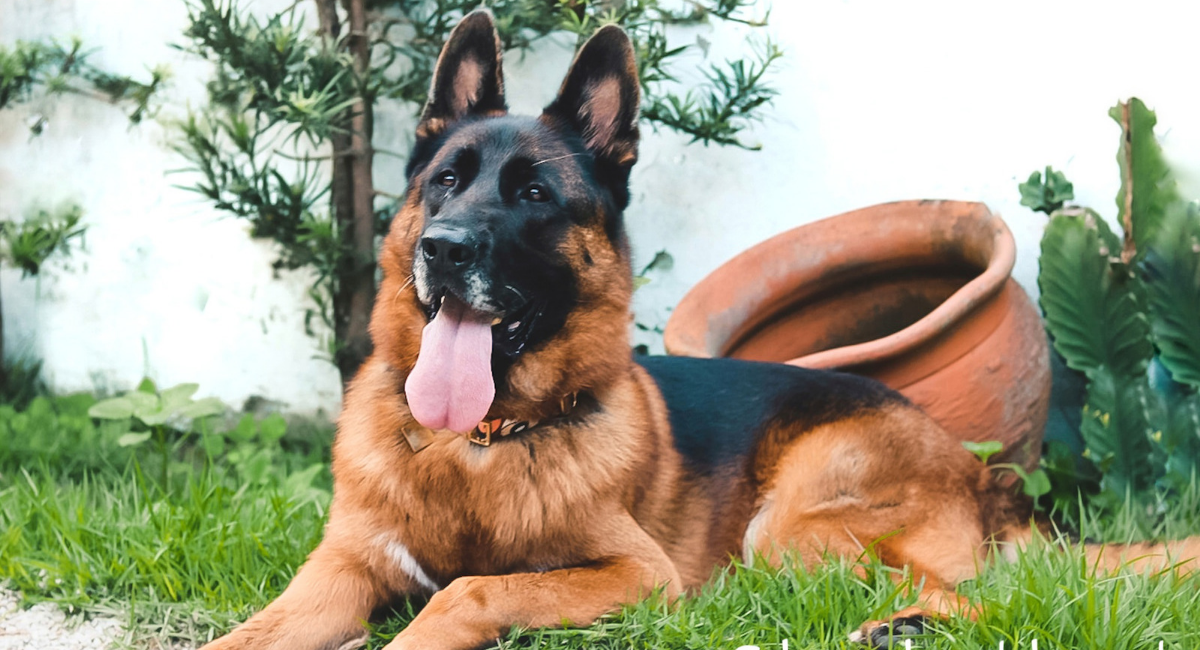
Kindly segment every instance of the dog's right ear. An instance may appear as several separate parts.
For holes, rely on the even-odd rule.
[[[451,32],[435,65],[431,88],[417,128],[417,138],[424,139],[438,135],[455,122],[470,116],[503,115],[506,111],[503,85],[501,44],[491,13],[485,9],[478,9],[466,15]]]

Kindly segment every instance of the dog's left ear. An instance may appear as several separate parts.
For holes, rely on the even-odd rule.
[[[555,101],[545,108],[543,118],[555,126],[572,128],[581,135],[585,144],[599,160],[627,169],[636,162],[639,136],[638,123],[640,87],[633,45],[623,29],[615,25],[608,25],[597,31],[579,51]]]
[[[434,70],[431,88],[417,128],[418,138],[427,138],[439,134],[453,123],[466,117],[501,114],[506,112],[503,84],[501,43],[491,13],[485,9],[478,9],[466,15],[452,31],[444,45]]]

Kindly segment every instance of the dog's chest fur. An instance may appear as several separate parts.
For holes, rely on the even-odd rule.
[[[633,380],[625,380],[597,395],[586,417],[553,422],[511,438],[502,439],[485,448],[471,443],[463,436],[441,431],[429,446],[414,454],[405,441],[400,428],[413,425],[398,394],[386,400],[377,392],[351,390],[347,402],[368,404],[374,415],[357,423],[343,419],[334,452],[334,476],[356,476],[357,482],[336,481],[333,517],[339,516],[344,503],[361,519],[379,545],[399,543],[433,581],[442,586],[459,576],[538,571],[573,565],[590,556],[597,503],[636,508],[653,490],[661,454],[653,448],[656,438],[629,425],[648,409],[644,395]],[[380,554],[382,561],[396,561],[394,552]],[[367,374],[388,372],[381,368],[363,371]],[[346,413],[362,413],[361,409],[347,408]]]

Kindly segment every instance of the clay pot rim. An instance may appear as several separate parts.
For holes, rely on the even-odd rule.
[[[700,319],[688,318],[689,312],[703,311],[696,304],[709,278],[733,271],[731,267],[747,266],[750,260],[762,260],[777,243],[796,238],[805,228],[843,218],[861,216],[875,211],[919,210],[930,204],[951,204],[963,207],[962,214],[975,217],[992,228],[992,251],[985,268],[932,311],[911,325],[890,335],[867,342],[821,351],[786,361],[790,365],[822,369],[849,367],[902,355],[944,333],[968,314],[1000,292],[1008,279],[1015,264],[1016,250],[1015,240],[1004,222],[982,203],[931,199],[898,201],[878,204],[832,216],[785,231],[749,248],[714,270],[681,301],[666,329],[664,340],[669,353],[709,357],[716,353],[688,343],[687,320],[699,323]]]

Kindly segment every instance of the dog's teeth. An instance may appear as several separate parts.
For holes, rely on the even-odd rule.
[[[502,318],[498,317],[494,318],[491,324],[493,326],[494,326],[502,322]]]
[[[511,332],[514,331],[520,326],[521,322],[519,321],[515,321],[509,325],[507,329]]]
[[[438,303],[439,308],[444,305],[444,301],[446,297],[445,295],[442,295]]]

